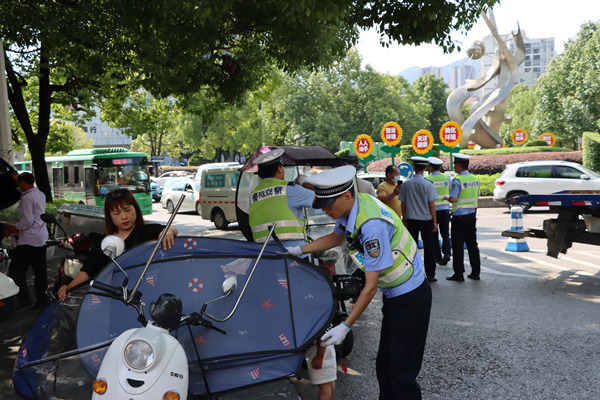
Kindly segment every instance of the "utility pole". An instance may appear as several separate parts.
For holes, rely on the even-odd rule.
[[[261,113],[261,134],[262,144],[263,148],[265,146],[264,135],[264,103],[261,99],[260,103]]]
[[[12,140],[8,101],[7,83],[5,73],[5,54],[2,40],[0,38],[0,157],[14,167],[12,147]]]

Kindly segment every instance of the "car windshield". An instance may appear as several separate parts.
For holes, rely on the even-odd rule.
[[[115,164],[112,160],[98,160],[98,170],[97,174],[98,182],[97,189],[100,195],[104,195],[111,190],[118,188],[125,188],[133,192],[149,192],[150,188],[149,178],[147,174],[147,165],[142,157],[131,157],[126,159],[126,163]]]
[[[185,178],[181,177],[179,178],[170,178],[166,180],[164,185],[163,190],[167,190],[173,187],[173,185],[174,185],[179,182],[189,180],[189,178]]]

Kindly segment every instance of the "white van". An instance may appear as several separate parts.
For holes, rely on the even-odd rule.
[[[226,229],[229,223],[237,221],[235,203],[236,191],[242,165],[237,163],[233,166],[206,169],[201,172],[200,193],[201,218],[212,221],[217,229]]]
[[[217,162],[215,163],[207,163],[199,166],[196,173],[193,180],[200,181],[202,176],[203,171],[205,171],[211,169],[228,167],[241,166],[238,162]]]

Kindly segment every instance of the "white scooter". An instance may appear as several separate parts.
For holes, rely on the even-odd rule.
[[[114,340],[104,357],[96,379],[93,384],[92,400],[113,399],[153,399],[178,400],[187,398],[189,378],[187,357],[180,343],[168,332],[184,324],[201,325],[225,334],[226,332],[212,325],[204,316],[218,322],[224,322],[233,316],[264,250],[259,255],[231,312],[227,317],[220,319],[206,312],[208,304],[228,296],[236,290],[237,280],[235,276],[226,277],[222,285],[222,296],[205,302],[200,311],[187,315],[182,315],[182,302],[175,294],[162,294],[157,301],[150,304],[149,310],[152,321],[145,320],[144,311],[144,304],[141,300],[141,293],[137,290],[144,277],[158,247],[162,242],[162,235],[159,240],[133,290],[129,292],[127,286],[127,275],[115,260],[124,250],[124,241],[116,236],[107,236],[102,243],[103,252],[110,257],[126,278],[120,288],[96,281],[90,283],[91,288],[100,290],[103,294],[123,302],[126,306],[133,306],[139,313],[138,319],[144,327],[127,330]],[[169,227],[181,204],[182,196],[167,225]]]

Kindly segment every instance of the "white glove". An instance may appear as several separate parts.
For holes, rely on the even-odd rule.
[[[301,186],[306,180],[308,178],[305,175],[301,174],[300,173],[296,179],[297,184]]]
[[[294,246],[290,247],[286,247],[286,249],[290,254],[295,256],[298,257],[302,256],[304,253],[301,247],[302,246]]]
[[[341,344],[348,333],[352,329],[343,322],[331,329],[327,332],[320,338],[321,342],[321,346],[325,347],[331,345],[336,345]]]

